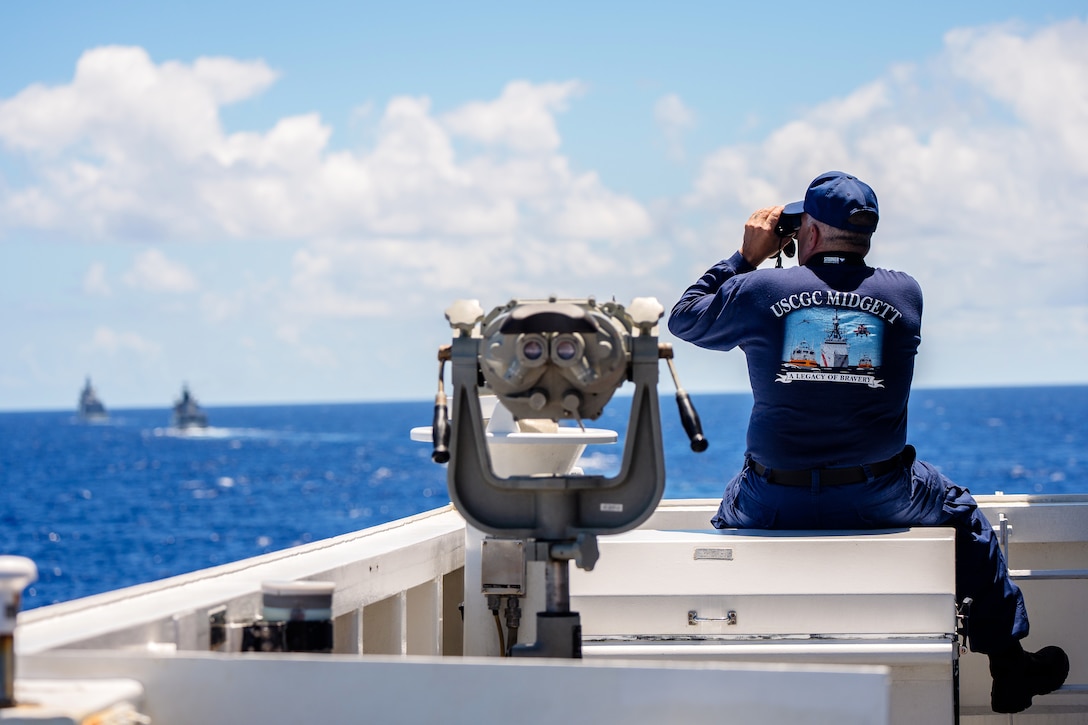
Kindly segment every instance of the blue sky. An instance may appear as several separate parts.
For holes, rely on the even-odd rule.
[[[276,3],[6,3],[0,10],[0,318],[6,353],[0,360],[0,410],[71,408],[85,375],[91,375],[109,407],[167,406],[186,380],[205,405],[430,398],[437,347],[450,337],[442,312],[455,298],[478,298],[487,310],[517,296],[657,297],[668,307],[705,268],[735,250],[750,210],[800,198],[809,180],[827,169],[851,170],[875,186],[883,209],[871,262],[914,273],[927,294],[916,386],[1088,383],[1088,342],[1088,16],[1081,2],[1022,2],[881,4],[751,3]],[[693,392],[746,390],[743,353],[709,353],[680,344],[676,360],[684,386]]]

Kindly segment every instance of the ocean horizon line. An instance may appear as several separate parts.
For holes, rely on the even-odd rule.
[[[201,396],[201,407],[207,410],[250,408],[353,406],[362,405],[434,404],[433,396],[414,398],[370,398],[347,400],[283,401],[241,402],[206,402],[206,397]],[[1082,388],[1088,387],[1088,382],[1047,382],[1043,383],[1021,383],[966,385],[917,385],[912,387],[912,393],[925,391],[1040,390]],[[169,411],[173,406],[173,401],[161,404],[107,404],[107,411],[114,412]],[[76,406],[29,408],[6,408],[0,403],[0,415],[15,414],[30,414],[75,413]],[[690,396],[751,396],[751,391],[747,389],[713,390],[684,389]],[[672,386],[662,383],[662,389],[658,392],[661,397],[671,396],[675,390]],[[630,398],[633,390],[621,388],[615,392],[614,398]]]

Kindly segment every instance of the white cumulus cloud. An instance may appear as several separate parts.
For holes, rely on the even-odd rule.
[[[56,86],[33,85],[0,104],[0,138],[8,145],[45,154],[63,153],[75,145],[86,147],[94,157],[122,160],[136,147],[186,158],[201,154],[220,134],[218,110],[220,105],[245,99],[269,87],[277,75],[261,61],[244,62],[228,58],[201,58],[191,65],[175,62],[155,64],[143,48],[112,46],[88,50],[78,61],[72,83]]]
[[[93,262],[85,274],[83,282],[83,289],[86,294],[97,296],[108,297],[112,295],[112,289],[107,280],[105,265],[100,262]]]
[[[157,343],[148,340],[136,333],[129,331],[117,331],[107,326],[100,326],[94,330],[90,342],[85,346],[92,351],[105,353],[114,356],[121,354],[135,354],[143,357],[154,358],[161,354],[161,346]]]
[[[165,254],[157,249],[149,249],[138,254],[133,261],[133,266],[122,276],[125,283],[131,287],[152,292],[181,293],[195,291],[198,286],[196,279],[185,265],[167,258]]]
[[[469,102],[437,116],[426,97],[393,97],[376,119],[372,145],[354,150],[330,150],[333,129],[315,113],[280,118],[269,130],[225,133],[220,118],[222,106],[258,95],[277,79],[264,62],[205,57],[190,64],[171,61],[156,64],[142,48],[108,47],[87,51],[79,61],[72,81],[55,87],[33,86],[0,103],[0,141],[27,158],[29,182],[0,193],[0,227],[60,232],[88,240],[123,239],[149,243],[227,236],[243,239],[386,238],[416,239],[527,236],[563,243],[565,238],[631,239],[648,233],[653,224],[638,200],[605,187],[592,172],[576,172],[559,152],[560,138],[555,119],[584,88],[578,80],[552,83],[509,82],[496,99]],[[458,152],[457,139],[477,142]]]
[[[555,113],[566,110],[569,99],[584,91],[582,84],[576,81],[557,83],[532,84],[525,81],[515,81],[506,85],[498,99],[486,102],[473,102],[442,116],[442,123],[453,133],[487,144],[502,144],[522,152],[551,151],[557,149],[561,141],[554,117]]]
[[[684,133],[694,126],[696,118],[694,113],[681,99],[677,94],[668,94],[658,99],[654,106],[654,118],[665,137],[669,156],[675,160],[683,160],[686,154],[684,149],[683,138]]]
[[[500,270],[509,279],[496,286],[508,291],[544,293],[558,269],[573,293],[597,288],[600,275],[610,274],[638,241],[654,233],[653,217],[639,200],[607,187],[595,172],[575,169],[563,154],[556,116],[586,89],[578,80],[551,83],[509,82],[494,99],[472,101],[438,114],[427,97],[397,96],[374,114],[370,145],[352,150],[331,150],[332,127],[316,113],[282,117],[267,130],[226,133],[219,119],[223,105],[259,95],[277,76],[262,62],[222,58],[156,63],[140,48],[108,47],[85,52],[70,83],[51,87],[33,86],[0,104],[0,140],[26,157],[29,182],[0,194],[0,226],[62,233],[90,241],[124,239],[151,244],[221,237],[299,240],[304,246],[296,252],[277,306],[288,325],[308,320],[373,318],[388,313],[390,302],[423,279],[448,293],[494,282]],[[153,246],[139,254],[121,279],[129,288],[174,293],[195,291],[200,286],[191,271]],[[273,303],[257,294],[206,291],[200,302],[208,320],[221,322]]]

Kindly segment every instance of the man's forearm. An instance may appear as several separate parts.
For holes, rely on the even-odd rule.
[[[718,347],[733,347],[724,339],[719,339],[726,330],[715,330],[729,298],[728,294],[720,294],[721,289],[733,278],[754,269],[739,252],[707,270],[698,281],[687,289],[673,308],[668,323],[670,332],[681,339],[703,346]]]

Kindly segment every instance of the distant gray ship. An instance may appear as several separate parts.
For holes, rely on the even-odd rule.
[[[173,410],[173,427],[182,430],[198,428],[206,428],[208,424],[207,416],[189,390],[187,385],[183,385],[181,398],[176,401]]]
[[[84,421],[101,421],[108,419],[108,413],[104,405],[98,397],[93,387],[89,376],[85,379],[85,384],[80,394],[77,411],[80,419]]]

